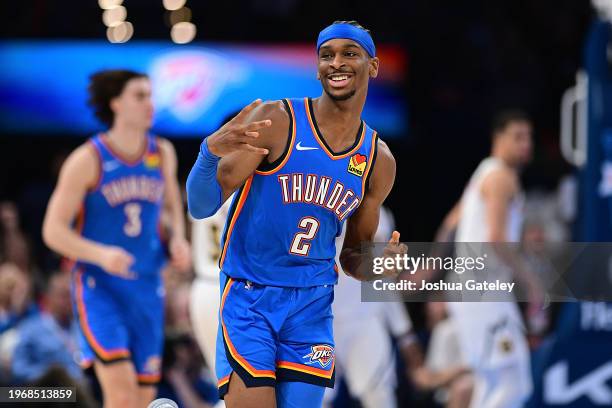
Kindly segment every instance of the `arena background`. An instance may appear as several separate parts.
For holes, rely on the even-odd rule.
[[[401,51],[402,71],[395,85],[407,124],[402,130],[380,135],[389,145],[398,163],[396,184],[386,204],[393,212],[403,241],[430,241],[443,217],[459,197],[469,176],[490,148],[490,123],[495,112],[504,108],[522,108],[533,117],[535,140],[535,159],[523,175],[525,190],[547,197],[555,196],[561,180],[575,171],[562,157],[559,143],[561,98],[565,90],[575,84],[577,70],[583,65],[588,31],[597,15],[589,1],[559,0],[431,1],[427,0],[387,1],[345,1],[251,0],[240,2],[186,1],[197,31],[194,41],[184,45],[170,42],[169,14],[160,1],[126,0],[127,18],[133,24],[134,32],[128,43],[153,40],[177,49],[203,44],[255,47],[312,47],[313,77],[315,64],[314,43],[320,29],[337,19],[354,19],[371,30],[377,44]],[[30,245],[30,265],[43,275],[58,267],[59,260],[43,246],[40,233],[46,203],[54,185],[60,159],[88,137],[88,133],[48,131],[22,131],[0,128],[0,200],[16,204],[23,233]],[[107,41],[107,29],[102,20],[102,10],[96,1],[4,1],[0,6],[0,73],[7,74],[2,51],[8,47],[33,41]],[[190,132],[162,134],[174,142],[179,158],[179,178],[184,181],[205,132],[195,127]],[[411,316],[419,330],[426,332],[422,305],[410,305]],[[5,89],[0,89],[0,103],[4,110],[14,96]],[[402,397],[404,402],[420,398],[408,391]],[[600,406],[583,399],[574,406]],[[120,47],[124,45],[107,43],[106,47]],[[38,56],[31,55],[33,65]]]

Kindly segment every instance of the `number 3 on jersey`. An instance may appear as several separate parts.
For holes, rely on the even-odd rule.
[[[124,225],[123,230],[126,235],[130,237],[137,237],[141,232],[142,228],[141,217],[140,218],[142,208],[140,204],[136,203],[129,203],[124,206],[124,212],[126,216],[126,222]]]
[[[299,228],[306,231],[296,233],[293,239],[290,250],[289,252],[295,255],[302,256],[307,256],[311,247],[310,241],[313,239],[318,231],[320,224],[316,218],[312,217],[303,217],[298,224]]]

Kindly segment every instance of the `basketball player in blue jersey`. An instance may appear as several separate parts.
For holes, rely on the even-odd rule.
[[[331,307],[338,269],[335,263],[335,239],[341,232],[344,221],[348,220],[346,236],[340,258],[344,271],[359,279],[366,278],[359,249],[362,242],[372,241],[378,225],[380,207],[392,188],[395,175],[395,161],[387,146],[361,118],[370,78],[377,77],[379,62],[370,33],[355,22],[337,22],[322,30],[317,41],[318,77],[324,90],[319,98],[288,99],[265,103],[258,100],[243,109],[236,117],[205,140],[187,181],[188,206],[193,217],[200,218],[211,216],[234,191],[238,190],[231,206],[223,236],[220,259],[221,275],[221,293],[216,368],[220,393],[229,408],[272,407],[316,407],[321,405],[325,387],[333,387],[335,362]],[[387,253],[405,253],[407,248],[399,243],[399,233],[394,230]]]
[[[98,118],[110,127],[107,131],[92,138],[73,152],[63,165],[56,188],[50,200],[43,227],[43,237],[48,246],[64,256],[75,260],[73,290],[73,301],[81,333],[81,351],[84,365],[93,365],[102,388],[105,407],[145,407],[154,398],[159,377],[163,337],[163,289],[160,272],[167,260],[160,236],[160,212],[166,208],[171,218],[169,251],[176,268],[185,269],[190,266],[190,249],[185,237],[184,215],[176,174],[177,161],[173,146],[169,141],[149,134],[153,113],[150,80],[143,74],[122,70],[110,70],[93,74],[89,88],[90,101]]]

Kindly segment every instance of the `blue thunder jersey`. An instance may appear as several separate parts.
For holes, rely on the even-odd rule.
[[[223,272],[234,279],[242,279],[265,285],[287,287],[307,287],[337,283],[337,267],[335,263],[335,238],[341,233],[343,223],[359,206],[366,192],[368,180],[375,161],[377,140],[376,132],[362,122],[354,144],[343,152],[334,153],[326,143],[317,126],[310,98],[282,100],[290,116],[290,124],[287,146],[283,155],[273,163],[265,163],[250,177],[240,189],[233,200],[223,236],[220,266]]]
[[[102,135],[89,139],[97,153],[100,165],[97,185],[87,193],[77,226],[82,236],[99,243],[121,247],[131,254],[135,260],[130,270],[136,274],[138,278],[158,278],[166,258],[159,231],[160,212],[163,206],[164,182],[161,166],[161,156],[155,136],[147,135],[147,146],[140,159],[133,162],[127,162],[114,153]],[[108,275],[96,265],[81,263],[86,269],[102,276]]]

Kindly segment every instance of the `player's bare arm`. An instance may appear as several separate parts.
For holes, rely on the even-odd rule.
[[[62,168],[57,185],[50,199],[43,225],[43,238],[47,246],[64,256],[71,259],[77,259],[98,265],[110,273],[126,277],[132,277],[128,269],[134,261],[133,257],[124,250],[118,247],[103,245],[81,237],[73,228],[73,223],[81,207],[87,191],[96,185],[99,174],[99,159],[90,144],[84,144],[73,152],[67,159]]]
[[[443,221],[441,225],[438,229],[435,236],[435,242],[448,242],[452,241],[452,236],[456,230],[460,219],[462,203],[460,199],[453,207],[446,216]]]
[[[458,366],[446,368],[440,371],[435,372],[423,366],[421,366],[410,372],[410,377],[417,387],[423,390],[429,391],[444,387],[448,387],[457,378],[470,372],[466,367]]]
[[[506,219],[509,205],[511,200],[518,191],[518,182],[516,174],[508,169],[499,169],[491,172],[483,181],[481,191],[485,203],[487,222],[489,229],[489,235],[488,240],[491,242],[504,242],[506,239]]]
[[[396,166],[395,160],[388,147],[383,141],[379,139],[377,156],[370,180],[369,189],[357,211],[348,219],[346,235],[340,257],[340,262],[345,273],[359,280],[366,280],[370,276],[365,269],[368,263],[362,262],[361,249],[361,242],[372,242],[378,226],[381,206],[390,192],[395,180]],[[399,232],[394,231],[386,251],[401,253],[406,251],[405,245],[399,245]]]
[[[508,211],[509,203],[518,191],[518,179],[517,174],[509,170],[504,169],[494,171],[484,179],[481,192],[484,199],[487,219],[487,223],[489,227],[489,242],[493,242],[495,251],[506,264],[510,266],[515,276],[527,289],[530,300],[531,308],[537,308],[541,304],[543,294],[537,278],[527,270],[525,265],[521,262],[519,257],[513,255],[510,249],[499,245],[495,245],[495,243],[502,243],[506,242],[507,221],[506,216]]]
[[[460,199],[447,214],[438,228],[434,237],[434,242],[439,243],[448,243],[453,241],[460,220],[462,208],[462,200]],[[419,281],[431,281],[436,279],[442,275],[443,271],[434,269],[428,269],[422,268],[416,273],[411,273],[407,271],[401,274],[400,277],[403,280],[416,282]],[[446,252],[451,248],[443,245],[432,245],[429,256],[439,256],[444,257],[448,255]]]
[[[460,220],[462,208],[462,200],[460,199],[447,214],[441,224],[438,228],[434,237],[434,243],[449,243],[454,241],[454,237]],[[444,271],[432,268],[429,269],[421,268],[415,274],[408,271],[403,272],[399,277],[403,280],[417,282],[425,281],[430,282],[437,279],[443,275]],[[431,257],[442,257],[451,256],[452,247],[445,245],[432,245],[429,255]]]
[[[183,206],[180,190],[177,180],[177,159],[175,150],[171,142],[166,139],[158,138],[159,149],[162,158],[161,163],[165,183],[164,198],[165,206],[169,212],[171,220],[170,231],[169,249],[173,265],[180,270],[188,270],[191,265],[190,247],[185,237],[185,222]]]
[[[287,113],[281,101],[263,102],[258,100],[246,107],[233,119],[208,138],[208,146],[211,152],[221,158],[217,172],[217,178],[222,188],[224,201],[250,177],[264,159],[272,162],[278,158],[285,149],[290,121]]]

